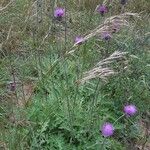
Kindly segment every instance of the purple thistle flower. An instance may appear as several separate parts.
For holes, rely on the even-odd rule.
[[[131,116],[135,115],[137,111],[137,110],[136,106],[131,104],[132,105],[128,105],[124,106],[124,111],[126,115]]]
[[[104,5],[99,5],[97,9],[97,13],[98,12],[103,16],[105,12],[106,14],[108,12],[108,8]]]
[[[112,38],[111,34],[107,32],[103,32],[101,36],[102,38],[102,39],[106,40],[106,41],[111,39]]]
[[[104,123],[106,124],[103,124],[101,131],[103,136],[106,137],[112,136],[114,132],[114,128],[112,124],[108,122]]]
[[[82,44],[84,42],[84,38],[80,36],[77,36],[75,39],[75,44]]]
[[[123,5],[125,5],[127,2],[127,0],[122,0],[119,2]]]
[[[54,16],[57,20],[61,21],[62,20],[62,16],[63,18],[65,14],[65,9],[58,7],[54,10]]]

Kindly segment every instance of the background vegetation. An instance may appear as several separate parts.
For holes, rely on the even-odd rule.
[[[0,7],[0,70],[0,149],[19,150],[37,149],[42,150],[92,150],[105,149],[110,150],[143,149],[147,150],[150,148],[148,139],[150,122],[149,121],[150,114],[149,110],[150,96],[150,37],[150,21],[149,17],[150,11],[150,4],[149,0],[129,0],[123,9],[119,0],[106,1],[90,0],[65,0],[61,1],[55,0],[36,0],[38,1],[30,0],[0,0]],[[109,42],[102,39],[100,33],[90,38],[81,45],[74,45],[74,38],[77,36],[85,37],[91,33],[93,34],[99,25],[103,25],[106,18],[123,13],[122,8],[125,12],[138,13],[137,17],[130,16],[125,20],[129,24],[126,26],[122,26],[120,30],[113,34]],[[110,55],[116,51],[127,52],[123,59],[115,61],[108,66],[117,72],[105,80],[97,77],[82,84],[80,82],[85,76],[85,72],[94,68],[96,64],[107,57],[106,52]],[[107,121],[114,123],[123,113],[123,109],[124,105],[130,103],[136,105],[138,112],[134,117],[130,118],[125,117],[118,120],[115,124],[115,132],[113,136],[106,139],[101,134],[100,129],[103,123]],[[60,22],[54,19],[53,15],[54,9],[58,6],[66,9],[66,17]],[[108,7],[109,11],[103,17],[95,11],[97,5],[103,3]],[[105,139],[105,145],[102,144]]]

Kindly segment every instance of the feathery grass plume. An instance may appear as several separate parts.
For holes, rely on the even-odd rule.
[[[117,26],[117,30],[121,28],[123,26],[129,26],[129,22],[126,20],[130,17],[134,17],[139,18],[140,16],[136,13],[131,13],[127,12],[119,15],[112,16],[106,19],[105,20],[103,23],[93,30],[88,34],[84,37],[84,41],[85,41],[97,35],[100,35],[102,33],[107,32],[111,34],[114,33],[114,29],[115,27],[115,31]],[[76,44],[76,42],[73,46],[73,47],[78,45]]]
[[[124,52],[116,51],[112,54],[107,58],[106,58],[98,63],[97,65],[100,66],[106,65],[112,63],[116,60],[120,60],[126,58],[124,57],[127,53],[128,52]]]
[[[8,8],[14,1],[15,0],[11,0],[6,6],[2,7],[0,7],[0,12]]]
[[[84,41],[83,37],[79,36],[78,35],[75,39],[75,43],[79,45],[83,43]]]
[[[101,34],[101,38],[106,41],[110,40],[112,37],[110,33],[106,32],[105,32]]]
[[[94,68],[88,71],[83,74],[83,78],[77,81],[77,83],[79,83],[83,84],[87,81],[91,80],[92,79],[99,78],[105,81],[106,81],[107,77],[111,76],[112,75],[116,74],[116,73],[112,68],[108,67],[105,66],[112,63],[116,60],[121,60],[125,58],[124,55],[128,53],[127,52],[123,52],[115,51],[114,53],[107,58],[102,60],[99,62],[97,64]]]

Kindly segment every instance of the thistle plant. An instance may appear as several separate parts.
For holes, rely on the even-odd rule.
[[[103,150],[105,146],[105,144],[106,138],[107,138],[113,135],[115,131],[115,127],[114,127],[117,122],[121,119],[125,117],[126,115],[131,117],[132,116],[136,114],[137,110],[136,106],[132,104],[124,106],[124,112],[122,116],[121,115],[118,119],[117,118],[113,124],[112,124],[108,122],[105,122],[102,126],[100,130],[100,135],[101,133],[104,137],[102,144],[102,145],[101,149]]]
[[[0,11],[2,15],[0,28],[2,38],[0,46],[0,69],[0,100],[1,104],[0,109],[0,125],[2,129],[0,136],[1,149],[80,149],[102,149],[115,149],[120,150],[125,149],[130,142],[143,149],[144,149],[148,134],[142,134],[134,133],[130,128],[134,125],[145,122],[148,113],[147,109],[149,102],[149,78],[148,23],[145,13],[147,9],[147,4],[146,0],[137,0],[135,5],[132,1],[122,0],[115,1],[109,0],[101,1],[100,6],[98,0],[94,1],[90,0],[77,1],[39,0],[33,2],[21,0],[15,1],[2,0]],[[126,7],[133,12],[138,12],[142,10],[142,14],[126,12]],[[18,99],[18,104],[13,104],[14,99]],[[145,120],[139,116],[142,114],[145,118]],[[144,142],[142,144],[143,137],[146,137]],[[120,14],[120,7],[123,9]],[[141,141],[142,146],[138,145]],[[148,133],[148,124],[146,131]],[[8,87],[9,91],[4,88]],[[136,123],[137,116],[139,119]],[[17,47],[14,46],[17,42]],[[96,4],[98,6],[95,10]],[[79,5],[80,9],[77,9]]]

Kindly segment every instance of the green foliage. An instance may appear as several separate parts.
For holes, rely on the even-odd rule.
[[[45,0],[38,13],[35,9],[37,5],[28,0],[17,0],[2,12],[2,16],[0,17],[2,33],[2,41],[0,53],[0,101],[2,105],[0,107],[0,143],[4,149],[17,150],[35,149],[44,150],[97,150],[101,149],[110,150],[125,150],[132,141],[137,142],[142,138],[141,133],[141,128],[138,121],[141,120],[143,115],[147,119],[146,115],[149,109],[150,85],[150,76],[149,29],[148,15],[142,15],[142,19],[136,20],[129,18],[130,25],[114,34],[111,40],[107,42],[98,37],[91,38],[81,45],[73,47],[73,38],[78,35],[84,36],[103,22],[105,18],[109,17],[110,13],[103,17],[90,10],[95,8],[99,1],[94,1],[91,5],[91,0],[85,1],[77,8],[76,2],[72,1],[67,3],[67,14],[66,21],[57,23],[51,16],[55,3]],[[103,54],[108,49],[109,55],[118,50],[124,52],[128,52],[127,57],[127,61],[123,63],[119,62],[115,62],[111,67],[117,70],[119,73],[111,77],[105,82],[98,79],[94,79],[90,80],[84,84],[79,84],[79,80],[84,76],[84,73],[92,68],[101,60],[105,57]],[[132,103],[136,105],[138,109],[138,114],[133,117],[123,117],[118,119],[123,113],[123,106],[128,103]],[[100,129],[103,123],[108,122],[114,123],[115,133],[112,137],[104,138],[101,133]],[[126,6],[125,10],[133,10],[138,13],[137,8],[142,5],[140,9],[148,12],[147,6],[148,0],[138,1],[133,9],[133,1]],[[14,76],[17,83],[16,91],[10,91],[8,83],[14,81]],[[119,8],[113,7],[115,15],[120,13],[120,4]],[[76,50],[72,54],[66,55],[67,51]],[[37,22],[38,18],[42,18],[42,22]],[[22,85],[25,85],[29,88],[25,89]],[[114,1],[113,6],[119,1]],[[57,4],[61,4],[65,7],[63,2]],[[37,12],[39,16],[35,16]]]

